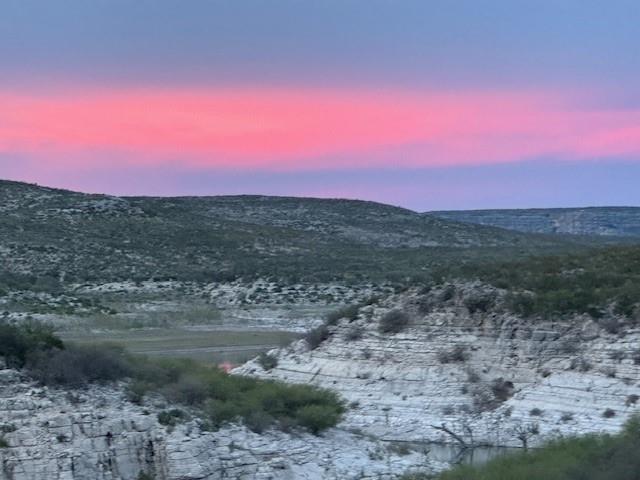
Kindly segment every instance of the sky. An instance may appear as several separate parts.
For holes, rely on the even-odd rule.
[[[189,195],[256,194],[356,198],[395,204],[422,211],[449,209],[640,205],[640,3],[636,0],[305,0],[57,0],[2,0],[0,23],[0,177],[89,192],[123,195]]]

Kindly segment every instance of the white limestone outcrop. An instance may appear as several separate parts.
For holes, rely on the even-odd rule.
[[[499,291],[476,285],[458,285],[456,289],[437,289],[427,293],[412,291],[390,296],[378,304],[362,307],[357,321],[351,322],[344,319],[329,328],[330,338],[311,351],[304,340],[293,346],[271,352],[279,360],[276,368],[266,372],[255,359],[234,372],[299,383],[310,383],[338,391],[351,405],[343,425],[383,439],[425,442],[460,442],[508,446],[532,445],[553,437],[603,431],[615,432],[636,409],[640,391],[640,330],[630,325],[621,326],[616,334],[610,333],[586,316],[562,320],[526,319],[518,318],[501,307],[502,295]],[[392,309],[403,309],[410,317],[409,326],[399,333],[379,333],[379,318]],[[478,296],[489,299],[490,309],[471,313],[468,307]]]
[[[127,401],[121,388],[96,387],[80,392],[69,392],[38,387],[13,370],[0,368],[0,478],[6,480],[257,480],[391,479],[411,468],[444,468],[442,464],[429,464],[424,455],[414,452],[401,455],[377,441],[339,429],[333,429],[318,437],[305,433],[288,433],[273,431],[257,434],[241,426],[230,426],[215,432],[202,431],[196,420],[172,428],[160,425],[156,417],[160,407],[135,405]]]

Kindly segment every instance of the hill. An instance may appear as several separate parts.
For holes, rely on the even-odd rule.
[[[612,236],[625,237],[640,237],[640,207],[592,207],[588,208],[528,209],[482,210],[458,211],[435,211],[428,214],[438,218],[474,224],[493,226],[528,233]]]
[[[51,282],[62,281],[106,281],[158,279],[217,281],[265,276],[296,281],[314,281],[406,278],[429,271],[433,266],[480,256],[486,258],[573,249],[580,243],[547,236],[529,235],[486,226],[471,225],[420,214],[406,209],[366,201],[250,196],[158,198],[152,197],[119,197],[85,194],[16,182],[0,181],[0,254],[4,276],[15,277],[13,281]]]

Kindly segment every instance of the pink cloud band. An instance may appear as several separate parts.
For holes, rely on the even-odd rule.
[[[464,165],[515,161],[538,156],[552,156],[569,159],[640,156],[640,111],[586,108],[590,95],[561,92],[415,92],[295,89],[220,89],[204,90],[124,89],[113,91],[82,91],[53,94],[0,93],[0,152],[17,153],[64,165],[105,161],[96,152],[126,152],[112,161],[133,164],[179,163],[198,167],[286,169]]]

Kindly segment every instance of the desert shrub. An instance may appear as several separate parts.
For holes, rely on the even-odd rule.
[[[304,338],[308,345],[311,350],[314,350],[326,340],[329,338],[329,331],[327,326],[323,324],[307,332]]]
[[[456,291],[456,289],[455,285],[451,284],[446,284],[442,289],[439,295],[439,300],[442,302],[447,302],[453,299],[455,295]]]
[[[383,315],[381,319],[379,325],[379,331],[382,333],[399,333],[408,325],[409,321],[409,316],[405,312],[395,309],[397,310],[392,310]]]
[[[51,385],[77,387],[81,387],[94,382],[103,383],[117,380],[128,376],[130,372],[130,363],[122,349],[112,346],[70,346],[65,349],[35,352],[28,360],[26,366],[31,376],[45,385]]]
[[[433,307],[433,302],[429,295],[422,295],[416,299],[416,303],[418,311],[422,314],[426,315],[426,314],[430,313]]]
[[[566,412],[562,414],[560,420],[564,423],[568,422],[573,420],[574,416],[573,413],[567,412]]]
[[[621,322],[617,318],[613,317],[605,317],[607,318],[602,318],[598,321],[598,325],[605,330],[608,334],[618,334],[623,326]]]
[[[0,433],[4,434],[8,433],[11,433],[17,430],[17,427],[13,424],[2,424],[4,425],[0,425]]]
[[[258,358],[258,362],[264,370],[269,371],[278,366],[278,358],[274,355],[262,352]]]
[[[445,350],[441,350],[437,355],[438,361],[443,364],[462,362],[468,361],[469,356],[468,352],[465,346],[461,345],[457,345],[452,348]]]
[[[492,381],[491,386],[491,390],[495,398],[500,402],[504,402],[513,396],[514,391],[514,387],[513,383],[502,378],[497,378]]]
[[[488,293],[483,293],[481,294],[473,294],[468,296],[464,299],[463,303],[470,313],[473,314],[479,312],[485,313],[492,307],[495,302],[495,296]]]
[[[128,400],[133,403],[138,404],[142,404],[145,395],[151,387],[148,383],[140,380],[133,380],[128,384],[125,392]]]
[[[174,426],[178,423],[186,418],[186,414],[182,410],[178,409],[173,409],[160,412],[157,417],[160,424],[167,426]]]
[[[8,448],[9,446],[9,444],[5,438],[1,437],[0,438],[0,449]]]
[[[589,361],[583,357],[572,358],[570,365],[570,369],[579,371],[580,372],[585,372],[590,371],[593,367]]]
[[[536,303],[536,299],[533,295],[525,293],[516,293],[511,292],[504,298],[508,309],[515,313],[525,317],[528,317],[534,314],[538,309]]]
[[[336,325],[340,319],[345,318],[349,320],[349,321],[353,321],[357,319],[359,312],[360,305],[349,305],[329,313],[325,318],[325,320],[327,325]]]
[[[616,413],[613,409],[609,408],[608,408],[603,412],[602,416],[605,418],[611,418],[615,416],[616,414]]]
[[[63,348],[63,343],[59,338],[54,335],[52,327],[45,324],[32,322],[19,326],[17,326],[6,323],[0,323],[0,356],[3,356],[8,366],[20,368],[24,366],[29,356],[41,351],[48,351]]]
[[[475,371],[472,369],[468,369],[466,373],[467,373],[467,381],[471,383],[478,383],[481,379],[480,375]]]
[[[543,411],[541,409],[537,408],[534,408],[530,410],[529,414],[532,416],[541,416],[543,415]]]
[[[279,423],[277,423],[272,415],[262,410],[257,410],[249,413],[245,416],[243,422],[250,430],[256,433],[262,433],[274,425],[282,426],[287,425],[286,429],[290,429],[292,425],[296,425],[295,422],[291,422],[289,418],[281,419]]]
[[[300,426],[304,427],[313,433],[316,434],[336,424],[339,420],[342,414],[343,413],[328,405],[305,405],[298,409],[295,415],[295,418]]]
[[[350,327],[346,333],[345,338],[348,341],[355,341],[361,339],[364,333],[364,330],[362,326],[356,325],[354,325]]]
[[[191,406],[199,405],[208,398],[210,391],[210,386],[206,383],[202,381],[202,377],[198,373],[192,374],[185,372],[172,382],[162,386],[156,386],[156,388],[164,397],[173,402]]]
[[[640,396],[639,396],[635,394],[631,394],[627,396],[625,403],[628,406],[634,405],[640,400]]]

